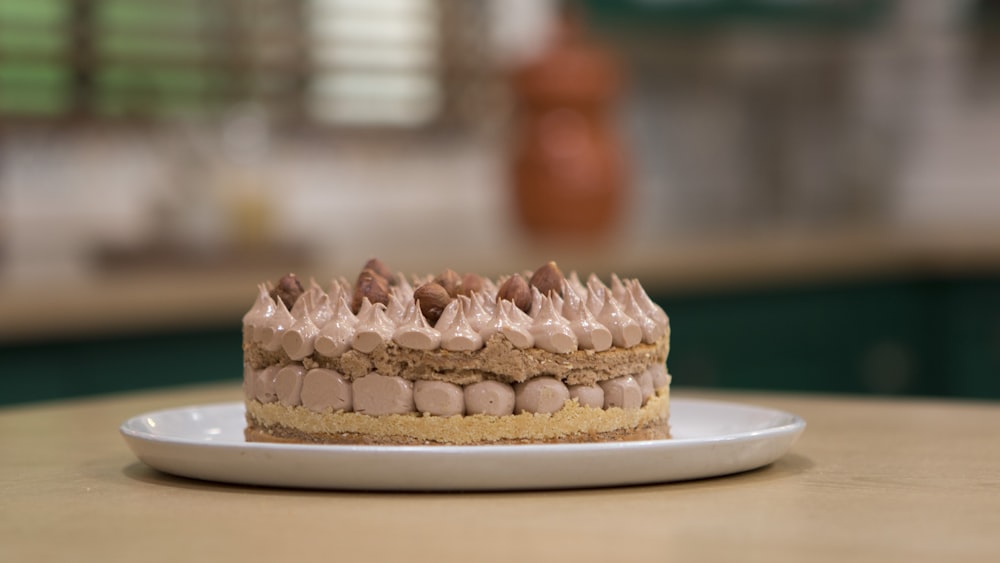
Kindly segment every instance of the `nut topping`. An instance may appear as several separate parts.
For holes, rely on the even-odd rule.
[[[418,303],[422,313],[429,323],[435,324],[452,299],[446,289],[439,284],[434,282],[429,282],[417,288],[414,292],[414,300]]]
[[[526,313],[530,310],[532,302],[532,295],[529,286],[519,274],[514,274],[503,283],[498,290],[497,295],[497,300],[507,300],[511,301],[520,309]]]
[[[530,280],[530,285],[538,289],[541,294],[548,296],[554,292],[562,297],[562,286],[565,278],[554,261],[550,261],[536,270]]]
[[[388,284],[386,279],[371,269],[364,269],[359,276],[355,284],[351,304],[352,312],[358,313],[362,305],[363,299],[367,297],[369,301],[373,304],[377,303],[388,304],[389,298]]]
[[[390,285],[395,285],[394,280],[395,277],[392,272],[382,261],[377,258],[372,258],[363,266],[363,270],[367,269],[372,271],[380,276],[387,281]]]
[[[454,271],[450,269],[446,269],[432,281],[444,288],[450,297],[454,297],[458,295],[459,289],[462,283],[462,278]]]
[[[277,286],[269,292],[273,299],[281,299],[290,311],[297,300],[304,292],[303,286],[294,273],[289,273],[279,279]]]
[[[461,282],[458,291],[459,295],[471,296],[474,293],[482,290],[484,285],[483,279],[480,275],[473,273],[467,273],[461,276]]]

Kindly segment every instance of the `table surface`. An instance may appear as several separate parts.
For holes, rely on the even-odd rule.
[[[789,454],[768,467],[734,476],[671,484],[571,491],[494,493],[402,494],[286,490],[217,484],[167,476],[138,463],[116,430],[124,419],[149,410],[240,399],[239,386],[230,383],[12,407],[0,410],[0,561],[181,561],[322,560],[357,561],[525,560],[832,561],[1000,561],[1000,403],[676,390],[676,396],[709,398],[771,407],[793,412],[807,419],[808,428]]]

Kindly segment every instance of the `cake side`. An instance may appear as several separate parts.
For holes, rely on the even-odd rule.
[[[616,407],[605,409],[581,406],[576,399],[567,400],[558,411],[551,413],[523,413],[500,416],[493,416],[484,414],[444,417],[421,414],[396,414],[375,417],[354,412],[315,412],[301,406],[292,407],[276,403],[265,404],[255,400],[247,402],[248,438],[260,441],[282,441],[339,444],[383,444],[390,445],[439,443],[460,445],[488,443],[573,442],[663,438],[670,434],[666,425],[669,415],[669,387],[662,387],[644,406],[637,408]]]
[[[669,319],[635,280],[622,280],[612,274],[609,287],[592,273],[584,286],[574,272],[566,279],[552,261],[522,278],[519,273],[493,281],[470,273],[460,277],[449,269],[435,277],[414,278],[415,290],[402,275],[392,275],[378,260],[369,261],[353,285],[342,278],[332,281],[328,292],[312,280],[306,290],[294,275],[285,276],[275,285],[260,285],[258,300],[243,319],[244,388],[247,401],[247,440],[326,443],[453,444],[613,440],[667,435],[670,378],[666,369],[670,337]]]
[[[244,343],[244,362],[251,369],[257,370],[272,366],[284,366],[298,363],[309,369],[320,367],[333,370],[352,380],[372,372],[399,377],[409,380],[437,380],[463,385],[489,379],[510,383],[522,382],[533,377],[547,375],[559,378],[572,385],[591,385],[603,380],[640,373],[652,365],[665,363],[669,353],[669,326],[664,335],[653,343],[640,343],[630,348],[612,348],[603,351],[577,350],[563,354],[557,354],[538,348],[518,349],[504,336],[496,333],[487,340],[482,348],[472,351],[450,351],[442,349],[431,351],[407,349],[390,341],[382,343],[368,353],[350,349],[333,358],[316,353],[295,361],[284,350],[268,351],[255,342]]]

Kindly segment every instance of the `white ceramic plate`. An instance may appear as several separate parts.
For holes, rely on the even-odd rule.
[[[805,428],[804,419],[786,412],[740,404],[688,399],[671,399],[671,439],[629,442],[564,444],[455,446],[373,446],[248,443],[243,439],[244,407],[240,402],[164,410],[140,415],[123,422],[120,430],[130,448],[143,463],[167,473],[206,480],[253,485],[308,488],[371,490],[484,490],[573,488],[667,482],[724,475],[762,467],[783,456]]]

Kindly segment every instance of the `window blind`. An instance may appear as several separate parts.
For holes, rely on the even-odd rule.
[[[0,119],[146,119],[212,116],[238,103],[251,101],[266,109],[277,122],[353,127],[420,127],[463,119],[472,103],[468,99],[489,82],[489,59],[483,46],[485,20],[483,3],[452,0],[93,0],[0,0]]]

